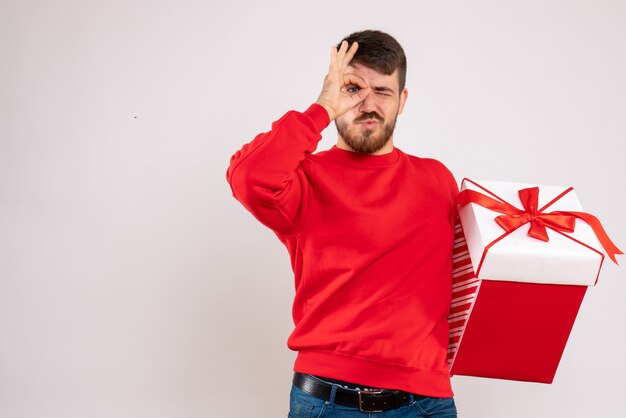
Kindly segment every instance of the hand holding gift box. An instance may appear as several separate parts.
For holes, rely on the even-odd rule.
[[[449,354],[451,373],[548,383],[552,381],[587,286],[595,284],[605,255],[599,250],[604,249],[615,263],[615,254],[623,254],[610,240],[597,218],[583,211],[572,188],[548,186],[530,187],[524,184],[497,182],[476,182],[464,179],[458,201],[461,226],[457,225],[457,238],[455,246],[453,296],[450,319],[451,335]]]

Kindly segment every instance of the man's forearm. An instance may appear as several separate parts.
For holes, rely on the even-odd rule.
[[[261,221],[272,229],[288,229],[296,227],[302,198],[303,185],[298,173],[300,165],[307,155],[315,150],[321,137],[321,132],[329,123],[328,114],[322,106],[315,104],[304,112],[290,111],[272,125],[272,130],[258,135],[253,141],[245,145],[231,157],[230,165],[227,171],[227,179],[236,198]]]

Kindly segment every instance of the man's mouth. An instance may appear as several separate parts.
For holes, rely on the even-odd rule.
[[[379,116],[373,113],[369,113],[371,114],[367,114],[363,115],[355,120],[355,123],[363,126],[370,127],[374,126],[380,122],[382,122],[382,118],[378,117]]]
[[[359,125],[370,128],[376,126],[379,122],[380,121],[374,118],[367,118],[369,119],[364,119],[357,122]]]

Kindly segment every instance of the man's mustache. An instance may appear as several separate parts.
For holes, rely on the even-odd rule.
[[[379,115],[375,112],[368,112],[370,113],[365,113],[361,115],[354,120],[354,123],[357,123],[362,122],[368,120],[375,119],[381,122],[384,122],[384,119]]]

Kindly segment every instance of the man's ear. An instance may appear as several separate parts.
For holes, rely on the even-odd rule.
[[[405,103],[408,97],[408,89],[405,87],[401,93],[400,96],[400,102],[399,107],[398,114],[401,114],[403,110]]]

